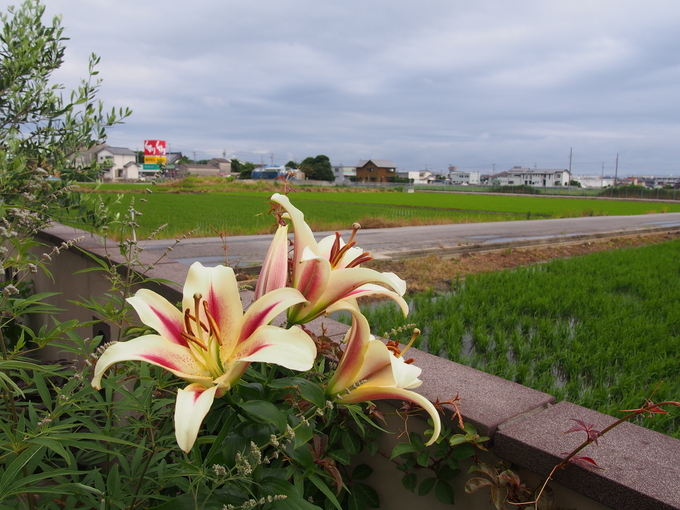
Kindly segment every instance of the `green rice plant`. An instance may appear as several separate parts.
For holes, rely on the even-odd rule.
[[[444,352],[451,359],[608,414],[617,415],[619,410],[638,408],[653,392],[655,401],[676,400],[680,394],[680,382],[677,377],[677,362],[680,352],[680,242],[676,241],[632,249],[606,252],[509,271],[471,275],[450,294],[435,297],[431,292],[414,297],[409,322],[428,325],[425,344],[438,347],[434,354]],[[648,427],[680,438],[680,417],[659,415],[644,424]],[[365,310],[370,323],[380,328],[380,321],[398,325],[401,319],[397,313],[376,315],[376,311]],[[431,334],[441,335],[440,339],[429,338]]]

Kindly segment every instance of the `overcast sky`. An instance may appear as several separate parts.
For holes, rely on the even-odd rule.
[[[248,161],[280,164],[319,154],[328,155],[333,164],[355,165],[362,159],[390,159],[401,170],[444,170],[450,165],[485,172],[506,170],[513,166],[567,168],[573,147],[572,172],[581,174],[613,174],[619,153],[619,174],[680,174],[680,3],[676,0],[633,1],[621,0],[479,0],[475,1],[315,0],[45,0],[48,18],[61,13],[68,38],[65,65],[54,77],[72,88],[85,73],[90,52],[100,55],[101,98],[108,107],[129,106],[134,112],[125,124],[110,130],[109,144],[141,150],[143,139],[166,139],[170,149],[198,159],[226,156]],[[0,0],[3,9],[16,1]]]

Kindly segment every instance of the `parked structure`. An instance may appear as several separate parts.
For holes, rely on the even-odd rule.
[[[282,180],[287,179],[304,180],[306,175],[300,170],[280,165],[282,166],[261,166],[254,169],[251,174],[252,179],[258,179],[267,180],[278,179]]]
[[[396,167],[392,161],[386,160],[374,160],[361,160],[356,168],[356,182],[392,182],[397,175],[396,171]]]
[[[571,178],[570,172],[565,169],[532,169],[524,167],[514,167],[511,169],[492,176],[489,184],[502,186],[523,185],[538,187],[555,187],[568,186]]]

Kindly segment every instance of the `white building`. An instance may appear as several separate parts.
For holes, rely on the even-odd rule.
[[[413,184],[425,184],[433,182],[436,180],[436,176],[433,172],[426,170],[421,171],[417,171],[397,172],[397,176],[401,178],[406,178],[410,180]]]
[[[490,184],[503,186],[524,185],[538,187],[564,187],[568,186],[571,178],[569,171],[565,169],[533,169],[522,167],[515,167],[507,171],[491,176],[490,180]]]
[[[356,167],[352,166],[338,165],[340,166],[333,166],[332,169],[335,179],[335,183],[342,184],[351,182],[351,177],[356,177]]]
[[[477,171],[466,171],[454,170],[449,173],[448,177],[451,181],[452,184],[465,185],[476,185],[480,184],[481,178],[481,172]]]
[[[580,183],[583,188],[603,188],[614,185],[614,179],[610,177],[605,177],[589,175],[578,175],[571,178]]]

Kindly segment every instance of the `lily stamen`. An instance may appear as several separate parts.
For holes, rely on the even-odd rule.
[[[208,309],[208,303],[205,301],[203,302],[204,310],[210,328],[209,332],[211,337],[217,339],[219,344],[222,345],[221,338],[219,328],[215,320],[209,312]]]
[[[203,350],[207,351],[208,349],[206,345],[198,338],[192,335],[193,334],[189,334],[182,332],[184,333],[180,333],[180,336],[186,340],[195,344],[202,348]]]

